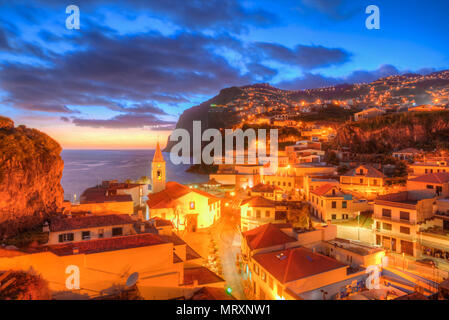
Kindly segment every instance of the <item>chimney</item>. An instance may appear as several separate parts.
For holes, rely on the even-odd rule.
[[[42,232],[48,232],[50,231],[49,226],[49,225],[48,221],[45,221],[44,223]]]

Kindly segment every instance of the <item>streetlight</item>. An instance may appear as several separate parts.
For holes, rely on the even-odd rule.
[[[360,241],[360,211],[358,211],[358,241]]]

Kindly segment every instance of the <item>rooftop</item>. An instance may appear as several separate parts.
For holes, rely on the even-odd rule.
[[[184,271],[184,284],[189,285],[189,284],[193,284],[194,280],[198,280],[198,285],[203,285],[221,282],[224,282],[224,279],[223,279],[205,267],[196,267],[192,268],[185,268]]]
[[[255,196],[257,197],[253,197],[246,199],[242,201],[241,205],[246,205],[247,203],[249,207],[275,207],[276,205],[277,204],[273,201],[260,196]]]
[[[383,251],[382,249],[368,245],[363,244],[354,242],[349,240],[337,238],[326,242],[337,247],[342,248],[359,255],[364,256],[372,254]]]
[[[59,256],[63,256],[77,254],[91,254],[103,252],[150,246],[167,243],[166,241],[156,234],[137,234],[139,235],[124,236],[111,238],[99,239],[63,244],[53,245],[42,247],[43,250],[47,250]]]
[[[281,230],[282,225],[278,225],[269,223],[243,233],[243,236],[246,240],[246,242],[251,250],[253,250],[275,246],[298,241],[294,238],[289,236]]]
[[[348,176],[355,177],[360,176],[374,178],[384,178],[385,176],[384,174],[370,165],[362,165],[348,171],[344,174],[341,176]],[[361,170],[363,170],[363,172],[361,175]]]
[[[447,172],[442,172],[438,173],[433,173],[425,175],[420,176],[413,179],[408,180],[410,181],[415,182],[429,183],[438,184],[448,183],[449,181],[449,173]]]
[[[167,182],[165,189],[159,192],[147,195],[149,199],[147,202],[149,209],[172,208],[175,204],[175,200],[189,193],[194,192],[208,198],[209,204],[219,201],[220,199],[206,192],[199,190],[195,188],[190,188],[176,182]]]
[[[59,218],[51,220],[50,225],[50,231],[55,232],[72,230],[87,229],[97,227],[115,226],[118,225],[133,224],[134,220],[128,215],[124,214],[112,214],[110,215],[95,215],[75,217],[71,218],[67,217]]]
[[[294,281],[341,268],[346,268],[348,266],[332,258],[316,253],[309,249],[304,247],[296,248],[266,253],[258,254],[253,257],[258,263],[279,281],[282,283],[286,283]]]

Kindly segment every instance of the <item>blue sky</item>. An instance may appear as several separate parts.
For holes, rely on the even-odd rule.
[[[264,82],[286,89],[305,89],[346,82],[368,82],[387,75],[409,72],[426,73],[449,68],[448,1],[420,1],[280,0],[276,1],[168,0],[161,1],[128,0],[107,0],[60,1],[56,0],[18,1],[0,1],[0,100],[0,114],[11,117],[17,122],[43,130],[58,140],[66,148],[131,148],[152,146],[159,137],[165,139],[179,116],[185,109],[212,97],[225,87]],[[67,30],[65,8],[73,3],[80,8],[80,30]],[[372,3],[380,8],[380,30],[367,30],[365,8]]]

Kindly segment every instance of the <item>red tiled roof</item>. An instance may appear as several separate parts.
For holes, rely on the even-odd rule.
[[[113,214],[109,215],[100,215],[84,216],[69,218],[67,217],[55,219],[50,222],[50,231],[54,232],[71,230],[86,229],[96,227],[114,226],[117,225],[133,224],[134,220],[128,215],[124,214]]]
[[[289,236],[279,229],[281,227],[274,224],[269,223],[254,229],[244,232],[243,234],[250,249],[253,250],[275,246],[293,242],[297,240],[294,238]]]
[[[439,184],[448,183],[449,181],[449,173],[447,172],[441,172],[439,173],[434,173],[420,176],[413,179],[408,180],[410,181],[417,182],[430,183]]]
[[[173,208],[175,200],[189,193],[194,192],[208,198],[208,203],[210,204],[219,201],[220,199],[206,192],[192,188],[192,189],[176,182],[167,182],[165,189],[159,192],[147,195],[149,199],[147,203],[150,209]]]
[[[305,278],[322,273],[341,268],[346,267],[346,265],[332,258],[312,252],[309,248],[300,247],[286,250],[254,255],[253,258],[255,260],[275,278],[282,283],[286,283]]]
[[[335,187],[336,189],[336,186],[332,184],[326,184],[322,186],[310,192],[319,196],[323,196],[324,195]]]
[[[168,243],[156,234],[139,234],[137,235],[125,236],[101,239],[90,240],[86,241],[69,243],[67,244],[53,245],[47,246],[48,250],[59,256],[71,255],[74,254],[74,249],[78,249],[78,254],[89,254],[126,249],[149,246]]]
[[[273,201],[260,196],[255,196],[257,197],[253,197],[243,200],[241,204],[242,205],[248,204],[250,208],[251,207],[275,207],[275,202]]]
[[[358,176],[376,178],[384,178],[385,176],[383,173],[373,167],[369,165],[361,165],[346,172],[343,176],[353,176],[351,177]],[[364,174],[360,176],[359,172],[362,167],[364,170]]]
[[[214,283],[224,282],[224,279],[223,279],[205,267],[197,267],[193,268],[188,268],[184,269],[184,284],[193,284],[194,280],[198,280],[198,285],[202,285]]]

